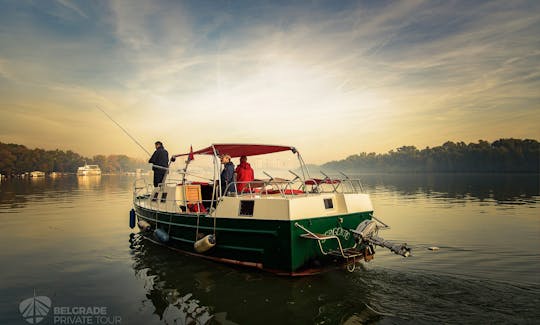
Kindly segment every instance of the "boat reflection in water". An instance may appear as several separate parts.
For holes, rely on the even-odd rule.
[[[379,321],[384,317],[388,319],[389,315],[383,314],[370,307],[368,302],[370,289],[352,273],[342,272],[332,272],[312,277],[292,278],[280,277],[264,272],[234,267],[183,255],[171,249],[167,249],[137,234],[130,234],[130,242],[134,261],[133,266],[136,278],[142,281],[147,292],[146,296],[155,308],[154,312],[164,324],[268,324],[273,323],[290,324],[343,324],[370,323]]]
[[[189,262],[187,257],[180,257],[174,254],[174,260],[168,259],[168,255],[163,253],[162,248],[152,242],[146,241],[139,235],[130,234],[130,242],[135,262],[134,267],[136,278],[143,280],[145,288],[148,292],[147,297],[155,307],[155,314],[166,324],[226,324],[233,325],[237,323],[227,320],[227,312],[219,312],[208,306],[196,298],[192,292],[198,293],[201,289],[207,293],[212,291],[214,284],[205,279],[207,272],[193,272],[179,268],[175,265]]]
[[[99,186],[101,182],[101,175],[83,176],[81,176],[77,175],[77,179],[78,187],[81,189],[85,189],[90,190],[88,189],[93,189]]]

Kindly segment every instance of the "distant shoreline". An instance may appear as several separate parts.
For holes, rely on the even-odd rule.
[[[404,146],[383,154],[369,153],[363,152],[338,161],[332,161],[317,167],[328,170],[342,170],[359,172],[418,173],[453,173],[457,172],[478,173],[540,173],[540,144],[537,140],[529,139],[500,139],[491,143],[481,140],[476,143],[453,142],[449,141],[440,146],[420,150],[413,146]]]
[[[141,174],[137,174],[134,172],[125,172],[107,173],[103,173],[100,175],[79,175],[75,172],[51,172],[56,174],[51,176],[51,173],[46,173],[45,175],[38,177],[34,177],[30,176],[31,172],[27,172],[20,174],[11,174],[9,175],[1,174],[1,178],[21,178],[19,179],[28,178],[51,178],[68,176],[89,177],[112,176],[135,176],[139,175],[141,176],[145,176],[149,175],[149,171],[146,171]]]
[[[520,175],[539,175],[540,177],[540,172],[532,172],[526,171],[522,172],[506,171],[461,171],[441,172],[421,171],[398,171],[394,172],[388,171],[365,171],[343,170],[338,171],[326,170],[322,170],[326,173],[327,172],[331,174],[336,173],[342,172],[348,175],[380,175],[384,174],[391,175],[453,175],[457,174],[466,175],[491,175],[489,174],[498,175],[504,174],[513,175],[513,174]]]
[[[337,161],[332,161],[319,165],[307,165],[310,169],[315,170],[319,169],[330,172],[335,171],[344,171],[356,173],[511,173],[540,173],[540,144],[537,140],[529,139],[516,139],[511,138],[497,140],[491,143],[480,139],[477,143],[452,142],[448,141],[440,146],[430,148],[418,149],[413,146],[403,146],[383,154],[362,152]],[[98,155],[88,158],[71,151],[32,149],[16,144],[7,144],[0,142],[0,174],[8,175],[19,175],[34,171],[68,173],[74,173],[78,167],[87,163],[98,165],[104,173],[121,173],[149,168],[146,161],[134,159],[124,155]]]

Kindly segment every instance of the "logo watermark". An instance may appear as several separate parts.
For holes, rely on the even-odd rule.
[[[34,296],[24,300],[19,304],[19,310],[24,320],[30,324],[37,324],[43,321],[52,309],[51,319],[53,324],[60,324],[67,325],[71,324],[86,325],[117,325],[122,323],[121,316],[109,314],[107,307],[103,306],[52,306],[52,302],[50,298],[46,296],[36,296],[34,290]]]
[[[36,296],[34,290],[34,296],[30,298],[23,300],[19,305],[19,310],[25,321],[31,324],[37,324],[43,320],[48,314],[52,303],[50,298],[45,296]]]

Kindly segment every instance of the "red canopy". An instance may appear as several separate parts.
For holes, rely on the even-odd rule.
[[[213,155],[215,149],[218,155],[223,154],[229,154],[232,158],[244,156],[252,156],[272,153],[290,150],[294,153],[296,153],[296,148],[289,146],[269,145],[251,144],[216,144],[193,152],[193,154],[204,155]],[[175,157],[188,155],[188,153],[173,156]]]

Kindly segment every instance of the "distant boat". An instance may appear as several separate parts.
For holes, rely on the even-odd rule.
[[[147,171],[142,170],[144,169],[138,168],[135,173],[137,174],[135,175],[142,175],[140,176],[149,175],[149,172]]]
[[[45,173],[41,171],[33,171],[30,173],[30,177],[45,177]]]
[[[144,170],[140,168],[139,168],[134,172],[127,172],[124,174],[131,176],[144,176],[149,175],[149,172]]]
[[[78,167],[77,174],[79,176],[102,175],[101,174],[101,170],[99,166],[97,165],[91,165],[85,164],[84,166],[80,167]]]

